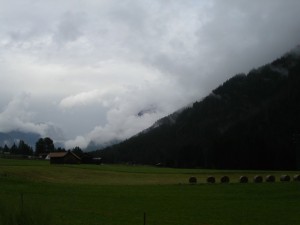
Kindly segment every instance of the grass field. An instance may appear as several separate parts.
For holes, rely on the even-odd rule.
[[[0,159],[0,225],[9,225],[19,224],[42,225],[143,225],[143,216],[145,211],[147,225],[267,225],[280,225],[284,224],[295,225],[300,224],[300,182],[274,183],[250,184],[238,184],[238,177],[245,174],[250,178],[257,174],[263,175],[274,174],[278,180],[281,174],[293,175],[297,172],[221,171],[190,169],[180,169],[160,168],[143,166],[105,165],[49,165],[49,162],[41,161],[13,160]],[[218,179],[223,175],[228,175],[233,181],[229,184],[205,184],[205,178],[213,174]],[[195,176],[199,181],[197,185],[188,185],[189,176]]]

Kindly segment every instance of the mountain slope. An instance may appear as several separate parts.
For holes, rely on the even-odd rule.
[[[245,74],[236,75],[217,88],[208,96],[201,101],[195,103],[190,107],[162,119],[145,131],[121,143],[97,152],[97,154],[103,157],[104,162],[115,162],[120,163],[127,162],[147,164],[155,164],[159,163],[167,166],[184,167],[222,168],[233,169],[294,169],[299,168],[300,155],[299,150],[300,118],[300,57],[297,49],[291,52],[269,64]]]
[[[2,146],[6,145],[10,147],[11,146],[15,143],[16,144],[18,144],[20,140],[22,140],[27,144],[32,147],[34,147],[37,140],[41,137],[39,134],[33,133],[28,133],[17,131],[13,131],[6,133],[0,132],[0,146]]]

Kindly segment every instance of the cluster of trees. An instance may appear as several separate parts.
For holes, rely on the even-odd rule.
[[[2,148],[0,145],[0,152],[4,153],[8,153],[14,155],[18,155],[31,156],[35,155],[36,156],[45,155],[51,152],[62,152],[67,151],[63,148],[56,148],[52,139],[48,137],[44,137],[46,138],[39,138],[35,145],[35,152],[32,147],[27,144],[22,140],[19,141],[18,144],[14,143],[11,147],[6,146],[5,144]],[[83,152],[80,147],[76,147],[70,150],[76,154],[76,155],[80,156],[84,153]]]
[[[36,143],[35,148],[35,154],[38,155],[48,153],[55,151],[55,147],[52,139],[48,137],[44,138],[40,138]]]
[[[102,157],[104,162],[117,163],[128,162],[146,164],[156,164],[174,167],[194,167],[228,169],[300,169],[300,150],[299,146],[300,122],[300,56],[295,54],[288,54],[271,63],[246,74],[237,75],[227,81],[202,100],[194,103],[192,107],[164,118],[157,122],[158,126],[141,133],[119,144],[95,152],[98,156]]]
[[[33,149],[22,140],[17,144],[14,143],[11,147],[9,147],[6,145],[3,147],[0,146],[0,152],[7,152],[14,155],[33,155]]]

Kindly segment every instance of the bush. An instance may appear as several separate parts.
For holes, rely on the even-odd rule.
[[[197,182],[197,178],[195,177],[190,177],[189,179],[189,183],[192,184],[196,184]]]
[[[289,175],[283,175],[280,177],[280,181],[285,182],[289,182],[291,179]]]
[[[207,183],[215,183],[216,179],[215,181],[215,177],[211,176],[207,178]]]
[[[294,181],[300,181],[300,175],[294,175],[293,178]]]
[[[253,183],[262,183],[263,181],[263,177],[258,175],[259,176],[255,176],[253,181],[255,182]]]
[[[228,176],[223,176],[222,178],[221,176],[220,182],[223,183],[229,183],[230,180]]]
[[[266,182],[275,182],[276,180],[275,176],[271,175],[267,175],[266,178]]]
[[[248,183],[248,177],[246,176],[241,176],[239,180],[241,184],[242,183]]]

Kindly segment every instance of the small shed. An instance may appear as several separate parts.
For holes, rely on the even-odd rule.
[[[74,153],[70,151],[66,151],[68,152],[51,152],[49,155],[50,160],[50,164],[79,164],[81,163],[81,159]]]
[[[81,162],[84,164],[95,164],[100,165],[102,161],[102,158],[98,157],[97,159],[97,157],[93,157],[93,156],[87,153],[83,153],[81,157]]]

